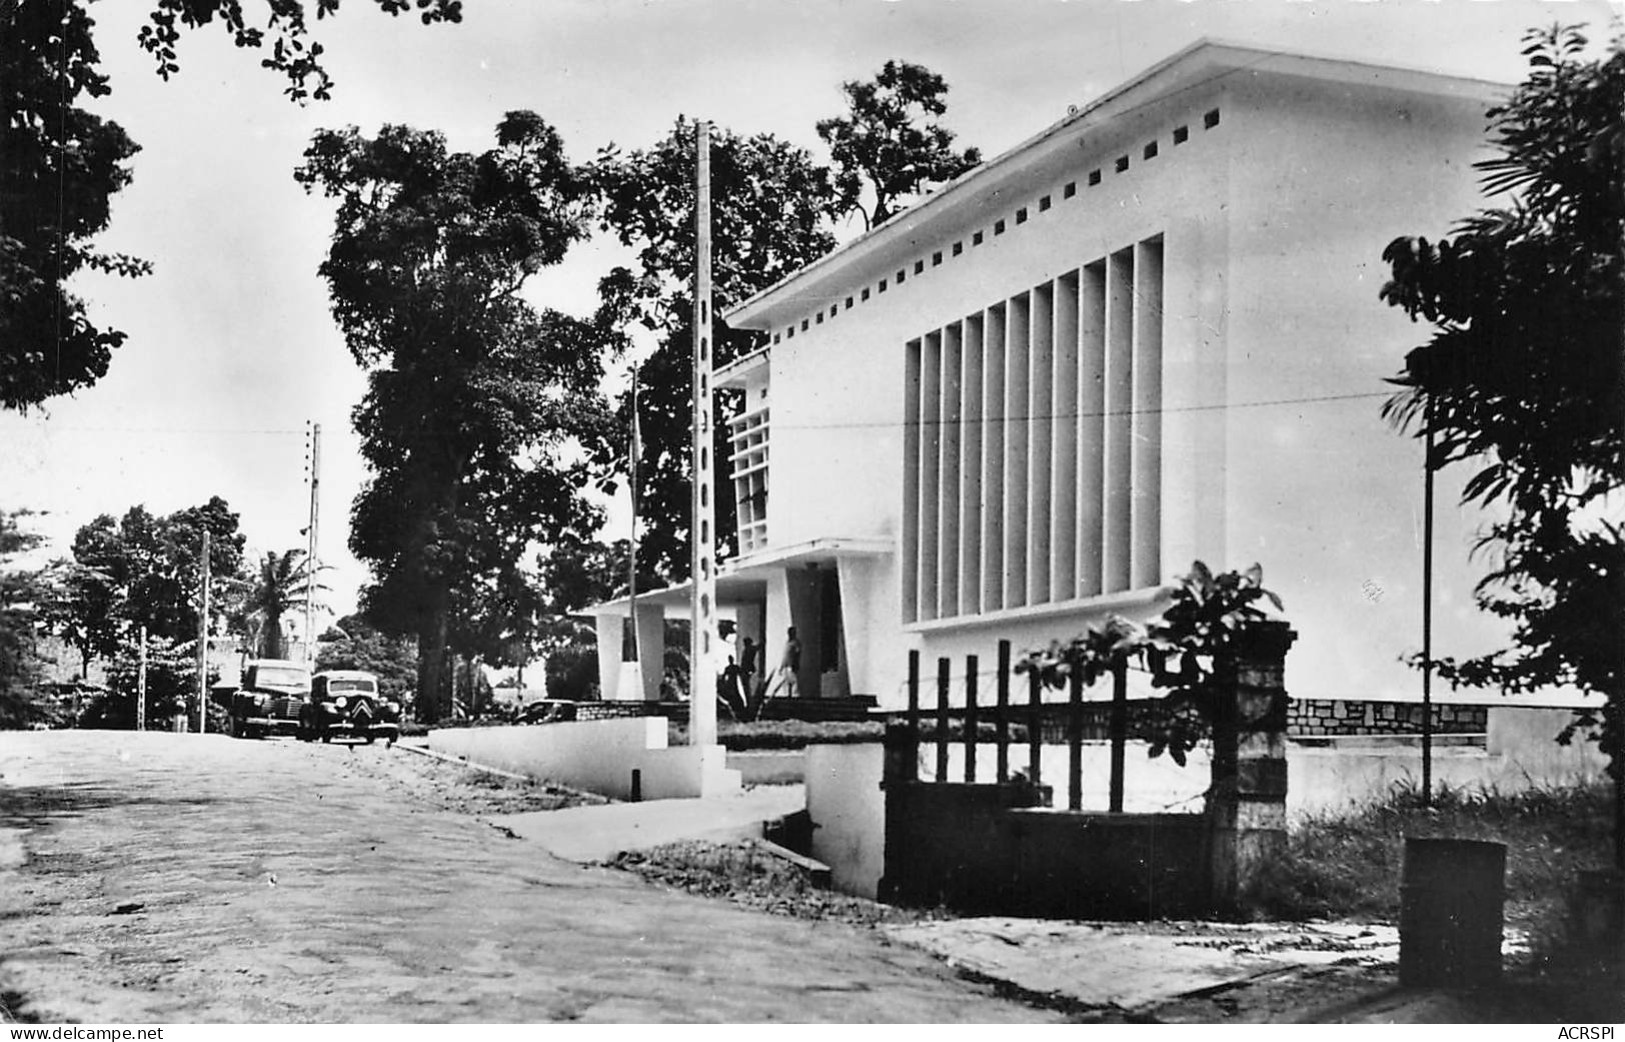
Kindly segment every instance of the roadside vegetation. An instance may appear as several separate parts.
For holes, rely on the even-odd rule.
[[[1291,830],[1287,856],[1271,868],[1255,895],[1259,913],[1275,919],[1343,918],[1393,921],[1399,912],[1405,838],[1483,839],[1507,844],[1506,913],[1509,924],[1535,931],[1562,918],[1564,900],[1578,871],[1608,863],[1611,793],[1601,784],[1581,788],[1544,788],[1513,794],[1452,788],[1436,789],[1429,808],[1416,787],[1399,788],[1386,800],[1345,815],[1317,817]]]

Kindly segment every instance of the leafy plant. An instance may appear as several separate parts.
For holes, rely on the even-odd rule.
[[[1449,240],[1399,237],[1383,251],[1392,274],[1381,299],[1434,328],[1430,341],[1409,351],[1384,414],[1399,427],[1429,441],[1429,467],[1462,466],[1469,471],[1462,501],[1501,508],[1479,544],[1489,568],[1474,594],[1481,609],[1514,625],[1508,646],[1475,658],[1437,660],[1439,674],[1451,683],[1516,691],[1568,685],[1604,695],[1605,705],[1576,722],[1597,736],[1616,786],[1616,865],[1625,869],[1625,639],[1625,535],[1618,524],[1618,497],[1625,486],[1625,121],[1625,48],[1616,42],[1602,57],[1590,57],[1588,40],[1580,28],[1556,26],[1526,35],[1527,79],[1488,115],[1492,158],[1479,164],[1485,192],[1504,201],[1458,223]]]
[[[1268,601],[1278,611],[1283,610],[1279,597],[1264,587],[1261,565],[1216,575],[1200,560],[1166,592],[1171,602],[1158,618],[1143,626],[1117,614],[1068,642],[1053,642],[1048,649],[1028,653],[1016,667],[1018,672],[1037,671],[1046,687],[1066,688],[1075,675],[1086,685],[1137,666],[1150,672],[1152,687],[1167,691],[1159,711],[1145,720],[1150,756],[1166,753],[1183,767],[1189,751],[1209,735],[1220,700],[1234,683],[1233,659],[1247,631],[1268,616],[1259,602]]]

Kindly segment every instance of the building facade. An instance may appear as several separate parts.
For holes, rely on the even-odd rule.
[[[874,695],[883,707],[902,704],[908,652],[990,661],[1001,638],[1024,650],[1075,635],[1113,612],[1143,618],[1159,612],[1158,592],[1199,558],[1217,570],[1259,564],[1301,637],[1289,662],[1288,687],[1296,697],[1392,698],[1416,693],[1419,679],[1400,659],[1421,647],[1422,463],[1420,446],[1381,419],[1387,379],[1429,333],[1380,301],[1386,243],[1403,234],[1437,234],[1481,205],[1473,163],[1484,156],[1485,111],[1506,88],[1426,73],[1205,42],[1182,51],[735,309],[728,323],[769,333],[767,347],[716,372],[715,384],[743,390],[745,406],[730,422],[741,553],[720,574],[718,599],[775,667],[789,626],[800,640],[802,696]],[[1469,655],[1493,646],[1502,633],[1473,607],[1470,547],[1481,520],[1455,510],[1459,486],[1441,474],[1435,561],[1435,655]],[[651,678],[619,673],[620,602],[598,607],[605,696],[641,697]],[[654,637],[663,611],[681,612],[685,589],[640,599],[640,631]]]

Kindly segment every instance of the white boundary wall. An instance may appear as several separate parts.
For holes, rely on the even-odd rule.
[[[1479,792],[1508,793],[1603,780],[1605,761],[1594,743],[1578,739],[1566,748],[1553,740],[1573,716],[1571,709],[1491,707],[1488,716],[1488,735],[1484,747],[1441,744],[1457,736],[1441,736],[1433,754],[1433,785]],[[853,745],[813,745],[806,750],[806,803],[813,825],[812,856],[829,865],[837,889],[873,898],[884,869],[884,795],[880,787],[884,750],[879,742]],[[1421,785],[1421,751],[1418,744],[1400,744],[1392,740],[1350,738],[1322,748],[1288,742],[1288,818],[1294,825],[1312,817],[1348,811],[1384,798],[1398,787]],[[1130,743],[1126,761],[1128,811],[1200,811],[1210,769],[1206,748],[1193,749],[1186,767],[1180,768],[1166,756],[1149,760],[1144,743]],[[1084,808],[1103,811],[1109,760],[1108,742],[1084,743]],[[1045,745],[1041,751],[1042,782],[1054,788],[1053,806],[1066,807],[1067,749]],[[995,748],[983,745],[978,752],[977,781],[993,780]],[[920,753],[920,778],[932,778],[935,760],[934,745],[923,744]],[[950,746],[949,779],[963,779],[963,746]],[[1027,747],[1019,745],[1010,748],[1011,772],[1027,767]]]
[[[647,800],[727,795],[740,791],[740,772],[727,769],[721,745],[668,747],[668,722],[660,716],[526,726],[431,730],[429,734],[429,749],[485,765],[525,774],[618,799],[630,799],[633,770],[641,772],[641,797]]]

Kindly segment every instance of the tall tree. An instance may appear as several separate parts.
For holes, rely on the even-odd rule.
[[[888,220],[927,184],[951,180],[982,162],[978,148],[953,149],[954,133],[935,120],[946,114],[947,83],[942,76],[921,65],[889,59],[872,81],[847,81],[840,86],[847,103],[847,114],[817,122],[816,131],[829,148],[834,167],[835,208],[840,215],[859,213],[869,229]]]
[[[92,385],[106,374],[113,352],[126,340],[123,332],[91,323],[83,298],[67,287],[74,276],[89,269],[136,277],[152,270],[149,263],[126,255],[97,252],[90,243],[109,224],[111,197],[132,180],[127,162],[140,149],[119,126],[79,108],[81,99],[110,93],[108,77],[102,73],[87,0],[0,0],[0,247],[0,409],[24,411],[58,395]],[[320,44],[310,36],[309,11],[319,20],[337,13],[341,0],[263,0],[263,27],[250,22],[255,3],[239,0],[156,0],[139,38],[165,80],[179,69],[175,47],[183,31],[214,23],[225,29],[238,47],[269,50],[261,64],[285,77],[287,95],[298,101],[328,98],[332,87]],[[415,8],[423,24],[461,21],[461,0],[372,0],[389,16]]]
[[[251,634],[255,655],[278,660],[284,657],[283,620],[291,613],[302,610],[313,601],[319,587],[303,550],[291,549],[284,552],[266,551],[243,586],[243,594],[235,609],[240,625]]]
[[[480,155],[448,152],[442,135],[394,125],[367,139],[354,128],[317,133],[295,178],[338,201],[332,244],[320,271],[328,283],[335,316],[356,361],[369,370],[369,390],[353,417],[372,476],[353,505],[350,547],[375,573],[362,598],[365,615],[387,632],[416,634],[419,648],[418,706],[421,718],[434,722],[447,707],[442,684],[455,622],[467,629],[484,589],[509,590],[530,546],[596,527],[599,513],[582,496],[589,482],[581,448],[605,436],[609,424],[601,393],[603,330],[554,311],[537,311],[520,296],[528,276],[560,259],[586,232],[583,180],[566,159],[558,132],[532,112],[510,112],[497,128],[497,147]]]
[[[73,643],[87,664],[91,657],[111,657],[127,646],[140,626],[148,626],[149,635],[180,643],[195,639],[198,629],[202,531],[210,533],[210,576],[217,590],[231,590],[240,579],[244,538],[239,530],[239,517],[220,496],[205,503],[158,518],[138,504],[118,519],[104,514],[79,528],[48,616],[50,626]],[[226,598],[216,597],[211,601],[211,626],[226,616]]]
[[[1625,53],[1617,45],[1602,58],[1588,56],[1588,41],[1577,27],[1553,27],[1527,36],[1528,78],[1490,114],[1490,139],[1497,156],[1480,164],[1486,192],[1506,201],[1460,222],[1450,239],[1400,238],[1383,253],[1393,275],[1381,297],[1434,327],[1429,342],[1411,351],[1395,381],[1403,389],[1386,405],[1386,415],[1418,436],[1432,435],[1431,467],[1473,467],[1463,500],[1500,508],[1482,541],[1496,556],[1476,594],[1481,608],[1515,624],[1508,648],[1465,661],[1440,661],[1440,674],[1452,682],[1517,690],[1568,684],[1605,696],[1601,712],[1583,714],[1578,724],[1595,730],[1617,789],[1616,860],[1625,869],[1625,586],[1625,538],[1619,520],[1625,473],[1625,250]]]
[[[642,438],[640,514],[647,522],[639,547],[640,560],[669,581],[683,581],[689,573],[691,378],[691,300],[694,265],[694,123],[680,117],[667,137],[651,148],[624,153],[612,145],[601,152],[591,171],[603,227],[637,252],[637,269],[617,267],[600,282],[601,321],[621,327],[636,325],[657,334],[657,350],[640,368],[639,418]],[[827,252],[835,244],[826,222],[831,191],[827,172],[805,151],[768,134],[746,138],[714,127],[711,133],[714,314],[744,300]],[[716,322],[714,356],[719,366],[761,345],[761,333],[732,330]],[[733,495],[718,495],[715,524],[720,557],[732,554],[735,526]],[[604,442],[598,463],[609,472],[628,473],[625,437]],[[729,458],[726,424],[717,424],[713,450],[718,461]],[[629,391],[618,402],[618,430],[628,430],[631,405]],[[731,400],[724,391],[722,416]]]

